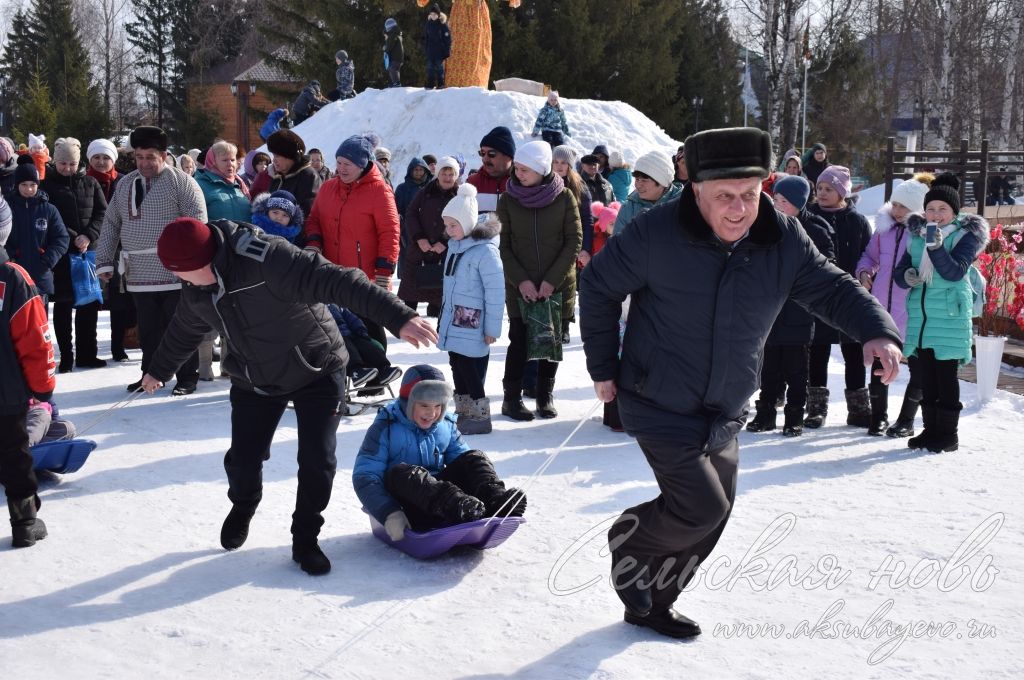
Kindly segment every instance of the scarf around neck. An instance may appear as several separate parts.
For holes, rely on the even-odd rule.
[[[920,278],[927,284],[931,284],[934,274],[934,266],[930,258],[930,251],[926,243],[923,249],[918,271]],[[958,220],[954,221],[938,230],[942,233],[943,243],[960,225]],[[908,240],[907,248],[910,249],[910,241]]]
[[[561,177],[556,173],[552,172],[544,178],[540,184],[530,187],[525,187],[520,184],[514,173],[510,178],[507,185],[506,193],[527,209],[539,209],[551,205],[564,189],[564,183]]]
[[[99,172],[90,165],[86,171],[86,175],[92,177],[97,180],[108,202],[111,197],[111,189],[115,180],[119,177],[117,170],[113,169],[108,173]]]
[[[229,179],[217,168],[215,154],[207,152],[204,168],[208,171],[221,178],[227,183],[238,187],[239,189],[247,199],[251,199],[248,185],[237,172],[233,178]]]

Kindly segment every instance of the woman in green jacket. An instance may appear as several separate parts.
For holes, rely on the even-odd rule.
[[[506,283],[506,304],[510,325],[510,345],[506,354],[502,414],[516,420],[531,420],[535,417],[524,405],[522,399],[522,377],[527,358],[527,330],[518,305],[519,298],[532,302],[549,298],[556,292],[562,293],[562,318],[571,318],[574,312],[576,289],[576,260],[582,244],[582,229],[576,199],[557,174],[552,172],[552,150],[546,142],[536,141],[520,147],[514,156],[514,172],[498,202],[497,213],[502,225],[500,248]],[[542,359],[539,363],[536,396],[537,414],[544,419],[557,416],[552,395],[558,363]]]

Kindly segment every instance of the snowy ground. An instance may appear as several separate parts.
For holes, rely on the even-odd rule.
[[[1024,603],[1024,545],[1020,521],[1020,442],[1024,434],[1024,399],[1002,392],[981,410],[973,400],[974,386],[965,382],[960,452],[942,455],[907,451],[899,440],[869,438],[844,425],[840,365],[831,365],[832,408],[826,428],[794,440],[743,432],[738,498],[731,522],[698,585],[680,599],[679,609],[702,623],[704,636],[679,643],[622,623],[622,608],[607,584],[608,559],[602,551],[604,527],[621,509],[656,495],[652,476],[633,440],[604,428],[592,415],[543,476],[529,488],[528,523],[502,547],[418,562],[373,539],[349,481],[354,456],[371,415],[345,420],[338,433],[339,471],[321,542],[335,569],[326,577],[307,577],[290,559],[289,519],[295,489],[295,417],[286,413],[266,469],[266,493],[245,547],[231,554],[220,549],[217,532],[228,507],[222,457],[228,443],[227,381],[205,383],[190,397],[143,396],[89,432],[100,445],[82,471],[47,483],[41,493],[51,536],[31,549],[14,551],[0,531],[0,650],[5,677],[62,678],[371,678],[398,677],[462,678],[815,678],[1020,678],[1024,672],[1019,649]],[[503,477],[521,485],[596,404],[575,336],[558,377],[559,418],[527,425],[496,417],[494,433],[470,441],[492,455]],[[59,376],[58,404],[82,428],[125,395],[124,386],[139,375],[136,361],[126,365]],[[399,366],[428,361],[448,369],[443,355],[394,342],[390,351]],[[505,345],[498,341],[487,381],[497,408]],[[892,411],[899,409],[902,382],[892,390]]]

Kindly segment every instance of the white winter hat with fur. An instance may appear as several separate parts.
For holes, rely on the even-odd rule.
[[[477,222],[478,214],[477,189],[473,185],[467,183],[460,185],[456,196],[449,201],[442,211],[442,217],[451,217],[459,223],[463,230],[464,234],[468,236]]]
[[[891,197],[891,202],[900,204],[906,207],[913,213],[924,213],[925,197],[930,188],[925,184],[912,179],[904,182],[894,188]]]

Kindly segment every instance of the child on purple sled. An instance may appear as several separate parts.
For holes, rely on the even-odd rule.
[[[446,410],[454,392],[439,370],[427,365],[418,365],[406,370],[399,397],[381,409],[366,435],[353,467],[353,482],[356,493],[368,512],[383,525],[392,541],[403,539],[406,528],[421,531],[473,521],[492,516],[523,516],[527,498],[516,489],[506,489],[485,453],[468,448],[456,426],[456,417]]]

